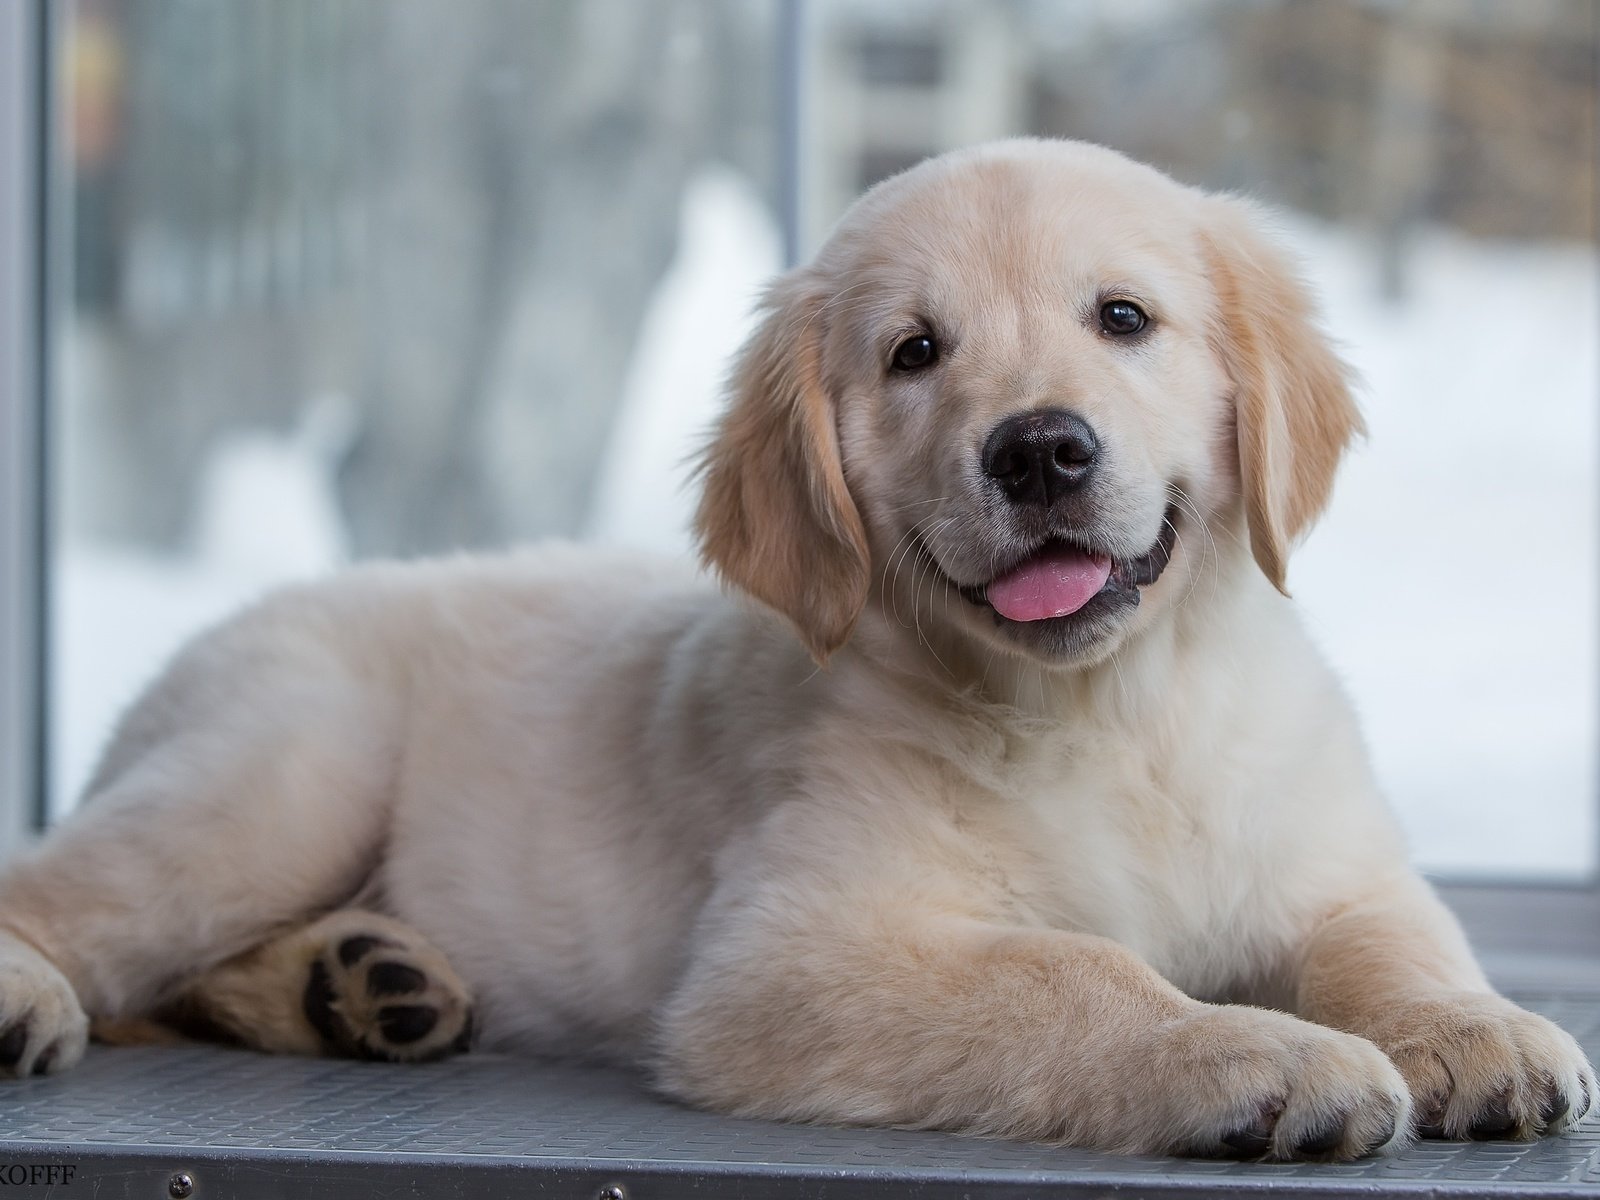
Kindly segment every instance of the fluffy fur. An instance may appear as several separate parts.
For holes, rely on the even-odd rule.
[[[505,557],[368,566],[275,596],[189,646],[122,724],[80,813],[0,879],[0,1059],[18,1073],[69,1066],[83,1051],[86,1021],[169,1011],[175,997],[261,1048],[355,1052],[319,1027],[306,973],[343,959],[367,909],[458,1018],[425,1044],[464,1034],[469,995],[487,1045],[645,1062],[662,1090],[692,1103],[752,1116],[945,1128],[1129,1151],[1340,1158],[1425,1135],[1534,1136],[1566,1129],[1588,1106],[1595,1074],[1570,1036],[1492,994],[1449,912],[1411,869],[1346,702],[1283,594],[1289,549],[1321,510],[1359,418],[1303,288],[1250,209],[1085,144],[1017,140],[933,160],[872,190],[813,262],[778,283],[733,379],[729,411],[707,454],[698,524],[706,557],[731,590],[667,564],[558,546]],[[1010,413],[1054,406],[1081,414],[1106,448],[1092,491],[1068,526],[1121,560],[1142,554],[1172,522],[1172,562],[1131,608],[1061,634],[1005,625],[958,587],[979,584],[1031,537],[976,464],[985,436]],[[1094,316],[1106,295],[1136,297],[1152,317],[1139,339],[1109,338]],[[911,375],[889,367],[896,341],[921,328],[938,333],[939,362]]]

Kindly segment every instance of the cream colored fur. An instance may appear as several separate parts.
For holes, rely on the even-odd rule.
[[[1416,1112],[1427,1131],[1460,1134],[1503,1109],[1515,1137],[1566,1128],[1595,1078],[1572,1038],[1491,993],[1453,918],[1411,868],[1346,701],[1281,590],[1290,546],[1321,509],[1358,418],[1294,273],[1240,202],[1200,193],[1094,146],[1021,140],[947,156],[881,185],[855,207],[814,263],[780,282],[735,379],[728,417],[707,457],[700,527],[708,558],[733,588],[633,555],[551,547],[500,557],[368,566],[275,596],[192,644],[124,721],[82,812],[0,880],[0,1022],[32,1013],[23,1074],[49,1045],[60,1068],[82,1053],[84,1017],[147,1013],[189,978],[358,895],[440,946],[477,998],[486,1045],[648,1063],[662,1089],[691,1103],[757,1116],[943,1128],[1146,1151],[1346,1157],[1405,1139]],[[973,461],[984,434],[1007,413],[1048,405],[1082,412],[1109,447],[1105,534],[1132,553],[1151,544],[1173,499],[1181,538],[1171,565],[1116,634],[1064,662],[1022,648],[946,584],[992,561],[993,504]],[[1156,331],[1135,352],[1097,331],[1092,313],[1106,289],[1136,293],[1151,307]],[[949,331],[939,369],[907,381],[885,372],[895,337],[920,320]]]

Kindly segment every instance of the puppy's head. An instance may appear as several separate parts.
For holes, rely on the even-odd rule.
[[[845,643],[875,588],[907,625],[938,626],[1051,665],[1084,665],[1102,659],[1181,600],[1220,537],[1247,537],[1258,567],[1281,590],[1289,546],[1323,509],[1341,453],[1360,425],[1340,363],[1317,332],[1309,299],[1280,252],[1256,232],[1252,213],[1238,201],[1197,192],[1102,148],[1067,142],[1011,141],[931,160],[875,188],[850,211],[812,264],[785,277],[768,293],[766,319],[739,359],[730,407],[704,462],[705,488],[697,520],[704,556],[728,579],[790,617],[819,662]]]

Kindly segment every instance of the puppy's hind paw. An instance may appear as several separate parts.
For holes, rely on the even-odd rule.
[[[402,924],[379,918],[335,931],[310,962],[303,995],[303,1010],[330,1054],[393,1062],[428,1061],[469,1050],[473,1033],[472,996],[440,952]]]

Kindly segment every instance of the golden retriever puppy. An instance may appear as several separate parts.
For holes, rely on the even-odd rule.
[[[1450,914],[1410,867],[1347,704],[1283,593],[1289,548],[1321,510],[1359,417],[1300,282],[1249,209],[1087,144],[1018,140],[936,158],[877,187],[852,209],[814,261],[778,282],[733,378],[729,410],[705,458],[698,533],[728,592],[672,565],[558,546],[506,557],[373,566],[277,595],[191,645],[125,719],[78,815],[0,879],[0,1061],[17,1075],[66,1068],[82,1054],[89,1019],[151,1018],[270,1050],[423,1058],[481,1044],[643,1062],[667,1094],[743,1116],[937,1128],[1135,1152],[1348,1159],[1421,1135],[1530,1138],[1567,1129],[1589,1108],[1596,1076],[1571,1036],[1493,993]]]

